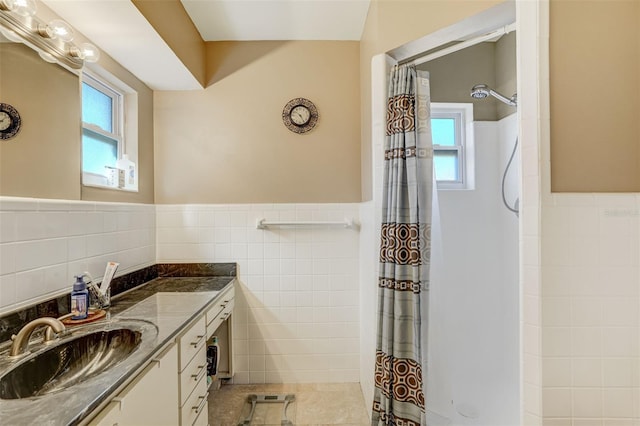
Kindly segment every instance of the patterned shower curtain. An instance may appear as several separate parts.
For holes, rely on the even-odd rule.
[[[389,86],[385,146],[385,160],[379,276],[378,283],[378,319],[375,372],[375,389],[371,425],[426,426],[425,399],[423,379],[426,375],[426,366],[422,365],[427,343],[422,337],[427,322],[428,304],[433,168],[433,153],[430,120],[430,98],[428,73],[417,71],[413,66],[395,66],[391,73]]]

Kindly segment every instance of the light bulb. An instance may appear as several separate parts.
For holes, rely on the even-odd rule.
[[[62,20],[57,19],[49,22],[45,28],[46,36],[52,39],[57,38],[65,42],[69,42],[73,39],[74,35],[73,29],[69,24]]]
[[[100,51],[97,47],[92,44],[88,43],[82,43],[78,46],[73,46],[68,50],[68,54],[73,57],[82,59],[86,62],[97,62],[100,56]]]
[[[83,43],[78,46],[81,52],[81,57],[84,61],[92,63],[97,62],[100,56],[100,51],[97,47],[92,44],[88,43]]]
[[[69,24],[62,20],[57,19],[49,22],[48,26],[55,35],[55,36],[63,41],[68,42],[72,41],[74,36],[74,32],[72,28]]]
[[[25,17],[30,16],[34,16],[37,10],[36,4],[34,0],[9,0],[8,3],[12,4],[8,9],[12,12]],[[4,0],[5,2],[8,0]]]

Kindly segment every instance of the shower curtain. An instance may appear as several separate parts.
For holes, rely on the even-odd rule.
[[[433,154],[430,123],[430,97],[428,73],[415,70],[413,66],[404,65],[393,67],[390,77],[387,108],[387,129],[386,133],[380,259],[378,285],[378,317],[372,425],[426,426],[424,384],[427,344],[425,331],[428,314],[428,304],[433,173]]]

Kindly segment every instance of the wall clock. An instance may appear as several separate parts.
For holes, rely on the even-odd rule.
[[[288,102],[285,106],[282,113],[282,118],[285,126],[291,131],[295,133],[302,134],[310,131],[316,126],[318,119],[318,112],[316,107],[310,100],[303,98],[295,98]]]
[[[17,134],[20,129],[21,123],[21,119],[19,114],[17,110],[12,106],[8,104],[4,103],[0,103],[0,139],[4,140],[9,139],[13,137]]]

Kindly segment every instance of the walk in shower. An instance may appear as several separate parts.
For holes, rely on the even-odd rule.
[[[518,241],[519,169],[517,135],[517,110],[515,52],[515,33],[511,33],[495,41],[482,43],[420,65],[419,69],[429,71],[432,103],[473,103],[473,122],[464,129],[467,133],[464,161],[472,172],[472,182],[463,189],[437,189],[437,215],[432,236],[432,274],[430,298],[428,371],[427,378],[427,418],[430,426],[447,425],[513,425],[519,422],[519,337]]]

